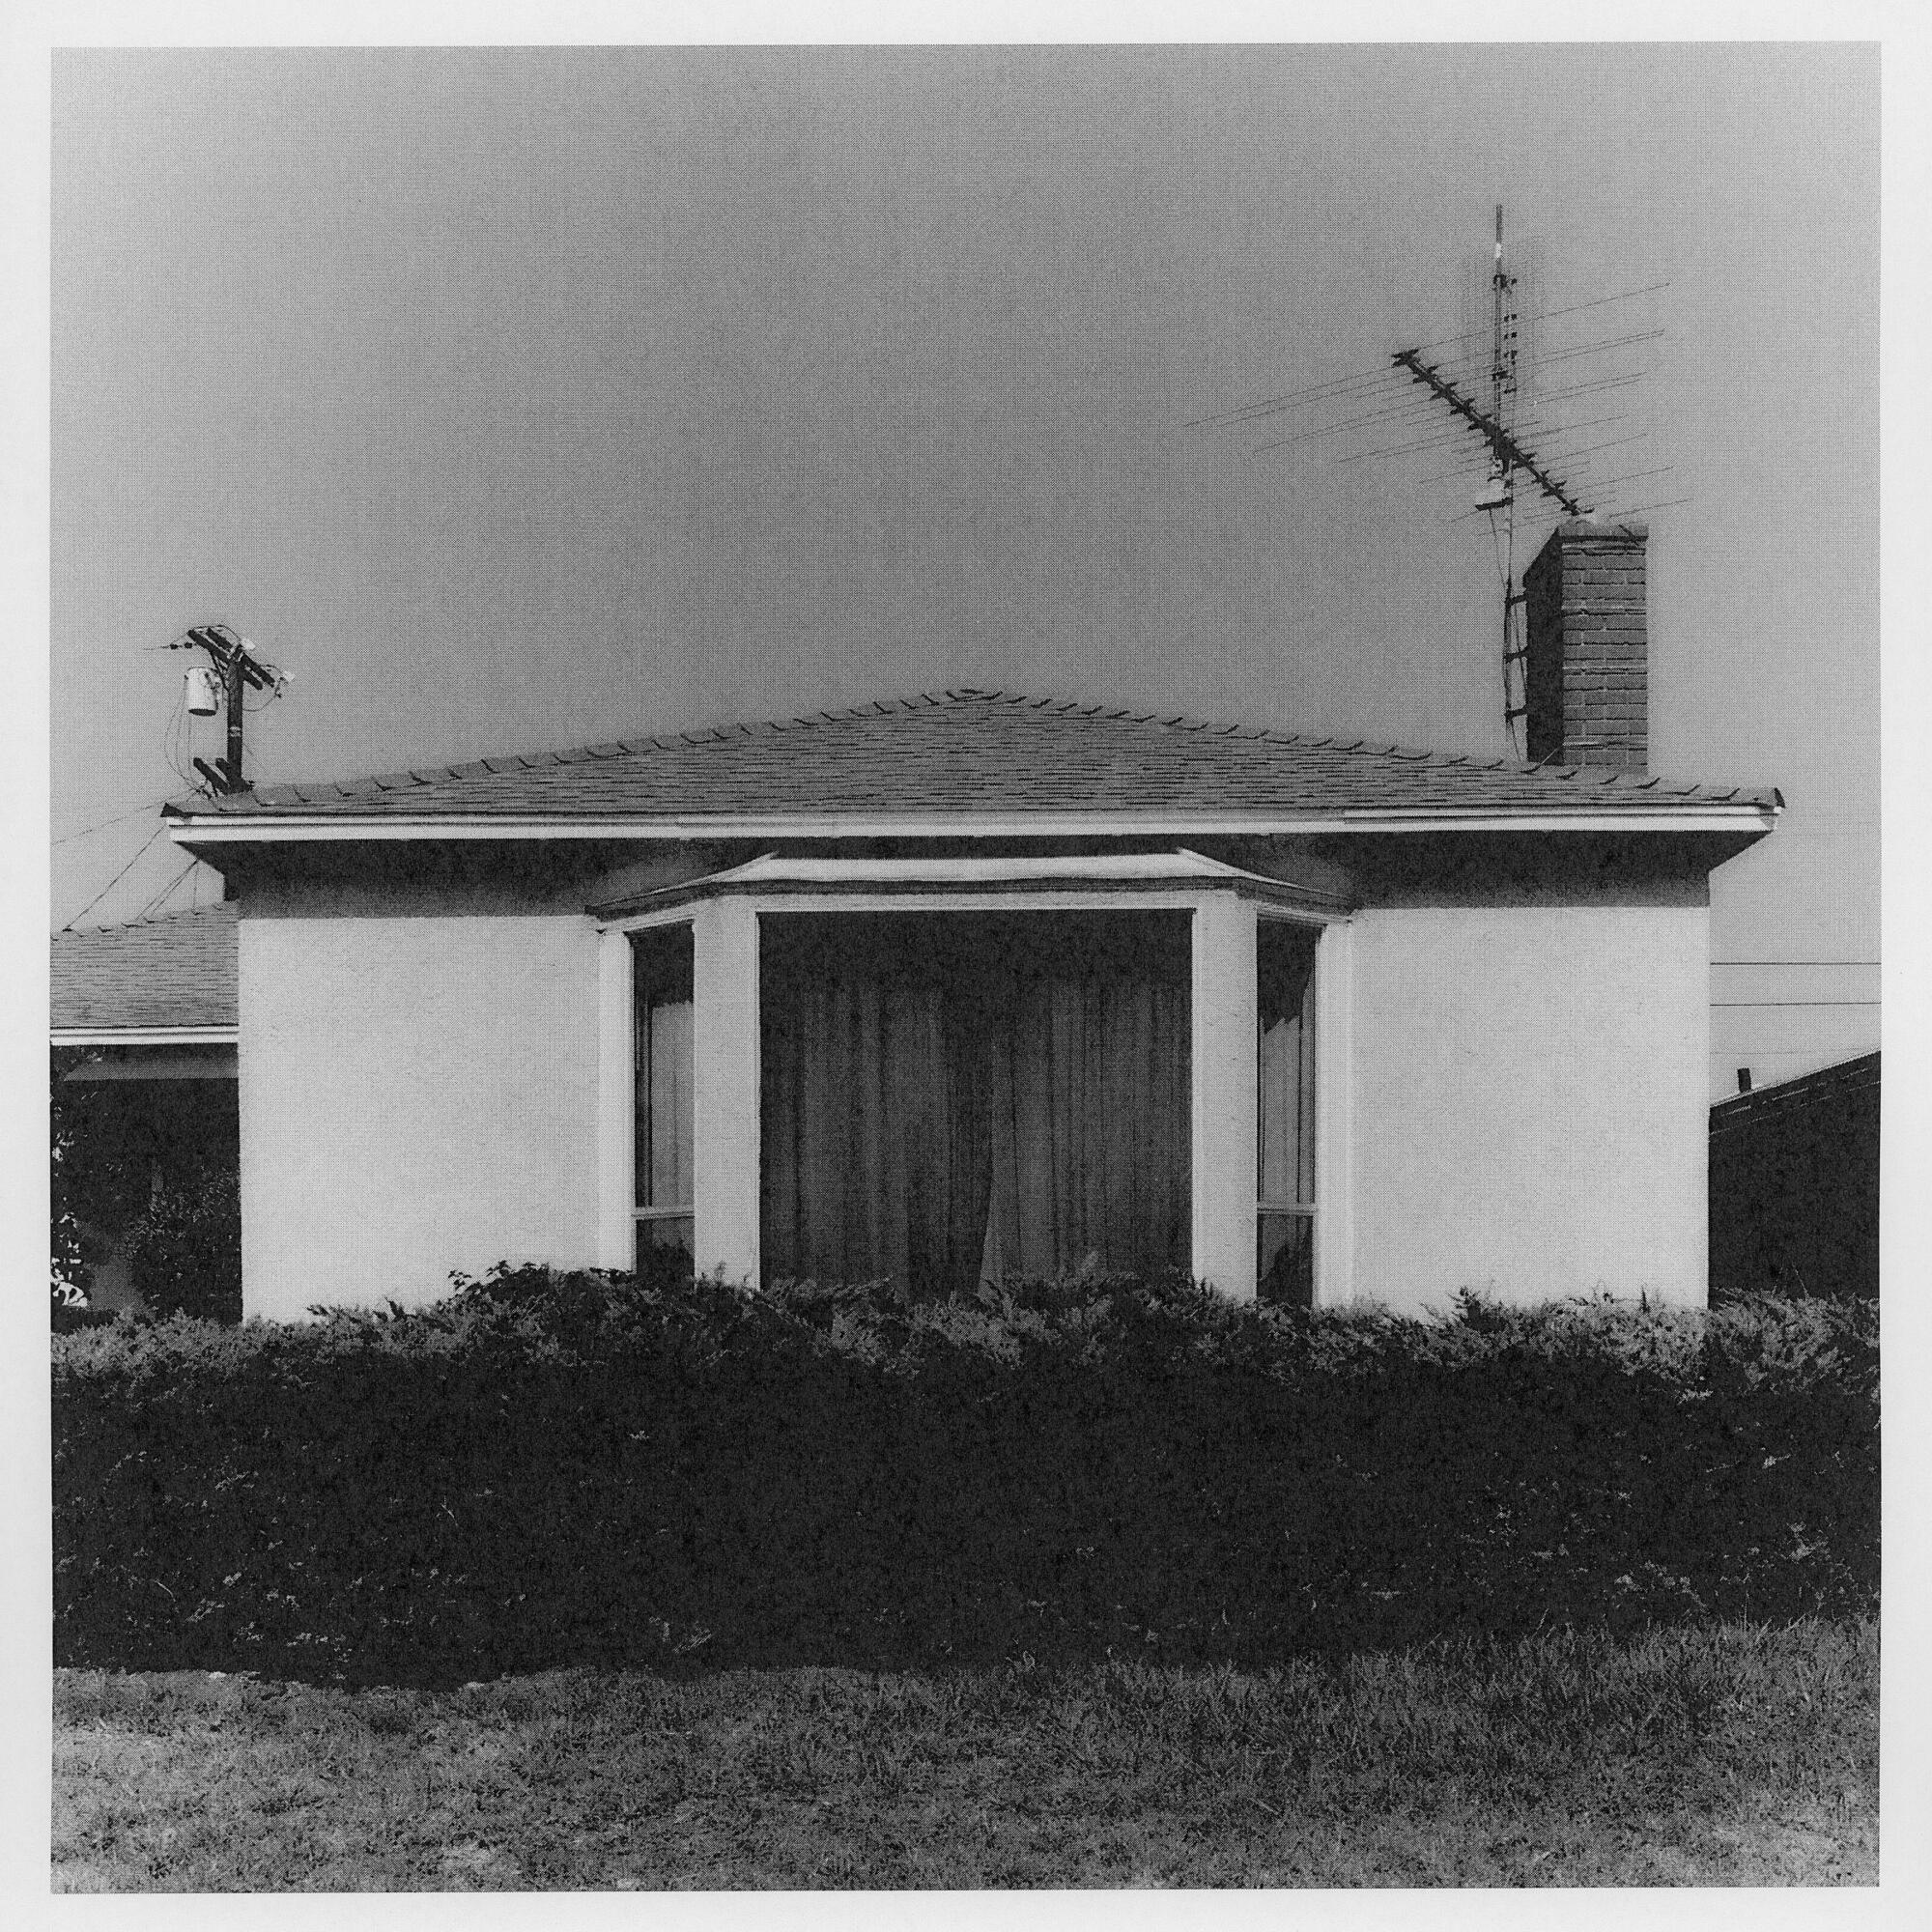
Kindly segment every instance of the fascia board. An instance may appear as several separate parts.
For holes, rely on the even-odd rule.
[[[1055,895],[1072,894],[1083,906],[1098,895],[1130,895],[1136,904],[1151,904],[1151,894],[1229,890],[1297,903],[1310,897],[1339,908],[1346,902],[1337,895],[1255,873],[1183,849],[1169,853],[992,858],[959,857],[871,859],[766,856],[729,869],[596,904],[588,910],[602,922],[614,923],[720,895],[797,895],[802,903],[817,895],[829,901],[851,895],[854,904],[901,899],[908,907],[939,899],[995,906],[1022,900],[1037,905]]]
[[[255,819],[197,818],[171,823],[170,836],[179,846],[348,842],[583,840],[697,842],[744,838],[791,838],[1143,837],[1180,838],[1392,834],[1636,833],[1672,834],[1771,832],[1780,808],[1756,804],[1694,803],[1608,810],[1471,811],[1451,809],[1174,817],[1117,814],[1022,813],[894,818],[866,814],[754,815],[623,820],[470,816],[422,817],[278,814]]]
[[[148,1027],[94,1028],[50,1028],[51,1047],[215,1045],[238,1045],[239,1028]]]

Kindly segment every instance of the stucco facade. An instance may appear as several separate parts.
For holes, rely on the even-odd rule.
[[[245,1313],[299,1320],[312,1304],[419,1303],[446,1291],[451,1270],[478,1273],[506,1257],[585,1266],[594,1261],[597,1204],[597,948],[594,930],[582,917],[477,915],[245,916],[240,921],[240,1125]]]
[[[1708,1020],[1708,912],[1702,904],[1577,904],[1364,909],[1352,920],[1353,1029],[1348,1058],[1354,1198],[1350,1244],[1352,1292],[1402,1309],[1441,1308],[1465,1285],[1517,1302],[1605,1291],[1701,1306],[1706,1295],[1705,1068]]]
[[[1696,1304],[1704,1297],[1707,910],[1679,867],[1602,887],[1603,861],[1537,879],[1465,871],[1444,885],[1445,904],[1417,903],[1413,881],[1364,905],[1268,903],[1218,860],[1204,879],[1161,877],[1055,894],[953,893],[944,904],[1184,908],[1192,921],[1191,1054],[1194,1269],[1227,1293],[1255,1293],[1256,931],[1259,918],[1291,918],[1318,926],[1319,1117],[1315,1298],[1321,1305],[1366,1296],[1404,1311],[1442,1306],[1465,1285],[1516,1300],[1605,1291]],[[391,862],[363,875],[263,878],[241,921],[241,1105],[246,1299],[249,1313],[292,1320],[318,1302],[420,1301],[501,1259],[628,1266],[632,1235],[629,919],[586,910],[599,895],[715,876],[719,849],[602,858],[596,867],[422,879]],[[785,893],[780,876],[761,893],[704,890],[650,918],[690,922],[696,945],[696,1257],[703,1269],[758,1278],[758,954],[760,911],[898,902]],[[1350,868],[1308,850],[1275,850],[1271,865],[1332,888]]]

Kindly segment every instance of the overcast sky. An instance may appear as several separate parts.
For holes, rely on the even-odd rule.
[[[94,924],[137,914],[180,868],[140,810],[184,789],[169,765],[184,665],[159,648],[193,621],[232,622],[296,682],[248,730],[260,781],[341,776],[820,707],[965,683],[1500,753],[1497,568],[1471,465],[1455,450],[1354,461],[1420,433],[1395,418],[1260,450],[1271,439],[1343,420],[1333,406],[1201,428],[1194,419],[1383,366],[1392,349],[1456,332],[1500,201],[1544,324],[1545,392],[1597,371],[1643,379],[1549,412],[1644,440],[1593,459],[1645,470],[1616,500],[1652,504],[1652,767],[1687,778],[1780,785],[1791,809],[1776,836],[1716,875],[1716,960],[1878,960],[1878,57],[1861,47],[1636,46],[1606,48],[86,52],[57,55],[54,79],[53,917]],[[1854,964],[1715,970],[1714,1088],[1750,1063],[1760,1083],[1877,1044],[1878,1012],[1876,999],[1877,971]],[[1361,417],[1403,400],[1392,378],[1361,390]],[[1558,353],[1661,329],[1600,359]]]

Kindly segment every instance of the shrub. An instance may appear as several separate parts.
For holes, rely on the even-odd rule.
[[[128,1248],[130,1278],[147,1311],[158,1316],[183,1314],[234,1323],[242,1318],[242,1269],[239,1177],[233,1169],[214,1173],[161,1197],[135,1224]]]
[[[125,1323],[55,1340],[57,1634],[63,1660],[484,1674],[568,1661],[844,1662],[874,1666],[1016,1653],[1265,1661],[1293,1651],[1588,1620],[1619,1626],[1691,1613],[1771,1617],[1871,1605],[1877,1586],[1876,1321],[1857,1304],[1765,1302],[1710,1317],[1600,1301],[1516,1312],[1470,1300],[1440,1321],[1240,1306],[1180,1281],[1040,1283],[923,1305],[885,1290],[791,1284],[754,1294],[668,1264],[656,1279],[504,1268],[424,1310],[328,1311],[314,1324]]]

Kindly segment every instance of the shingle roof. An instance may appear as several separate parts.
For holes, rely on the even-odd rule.
[[[51,944],[51,1027],[54,1032],[99,1032],[156,1028],[233,1029],[237,1024],[237,936],[234,905],[222,903],[111,928],[54,934]]]
[[[1651,810],[1669,804],[1776,804],[1774,791],[1711,787],[1586,768],[1534,768],[1498,759],[1436,754],[1351,738],[1291,733],[976,690],[957,690],[790,720],[674,734],[328,783],[265,785],[254,792],[169,807],[195,815],[618,819],[829,813],[902,818],[1001,810],[1244,815],[1438,808],[1537,811]]]
[[[1876,1050],[1830,1066],[1727,1098],[1710,1107],[1710,1128],[1714,1135],[1755,1125],[1769,1116],[1841,1103],[1858,1094],[1880,1089],[1881,1051]]]

